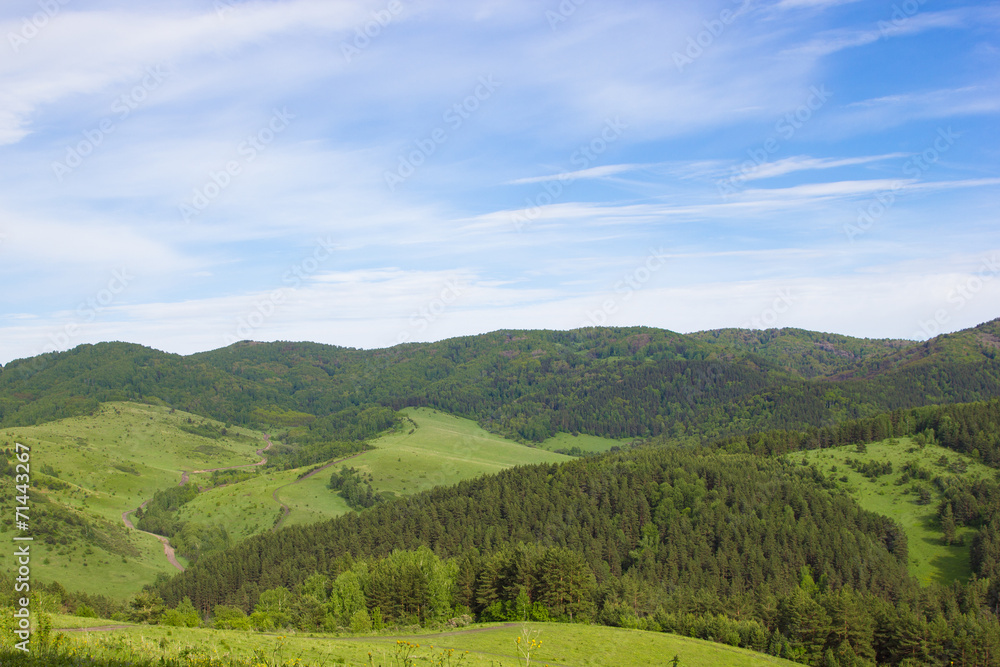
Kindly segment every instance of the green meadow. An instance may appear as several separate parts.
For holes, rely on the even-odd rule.
[[[933,444],[917,447],[908,437],[866,445],[865,453],[859,453],[855,446],[816,450],[788,455],[791,461],[803,459],[815,464],[866,509],[893,518],[901,524],[907,534],[909,553],[909,571],[925,585],[934,582],[966,581],[970,577],[969,547],[975,529],[958,527],[959,544],[944,545],[942,529],[936,511],[942,495],[930,481],[911,481],[898,485],[905,463],[913,462],[930,471],[932,476],[952,476],[957,474],[938,463],[943,456],[950,462],[965,462],[966,472],[956,475],[963,479],[994,478],[996,471],[969,457]],[[847,459],[892,463],[893,472],[873,480],[844,464]],[[932,496],[929,503],[921,504],[914,490],[914,484],[927,488]]]
[[[584,453],[599,453],[608,451],[613,447],[628,444],[633,439],[629,438],[619,440],[586,434],[573,435],[569,433],[561,432],[541,442],[538,446],[549,451],[572,451],[575,447]]]
[[[253,479],[226,486],[206,490],[182,508],[180,518],[207,523],[222,522],[236,541],[272,528],[281,511],[273,496],[290,508],[290,514],[282,525],[308,524],[332,518],[351,511],[345,501],[327,487],[332,473],[347,465],[372,476],[374,491],[406,495],[496,472],[516,465],[566,461],[570,457],[540,449],[528,447],[485,431],[474,422],[427,408],[407,408],[401,411],[406,418],[401,427],[372,441],[371,450],[344,459],[304,479],[299,479],[317,466],[278,472],[263,472]]]
[[[538,640],[542,643],[531,655],[531,664],[542,665],[644,667],[669,664],[675,654],[683,667],[752,667],[758,665],[792,665],[796,663],[738,648],[670,634],[581,624],[533,623],[527,625],[511,624],[480,624],[450,631],[400,635],[345,636],[310,634],[271,634],[155,626],[134,626],[108,632],[66,632],[67,640],[80,649],[111,657],[142,657],[155,660],[186,655],[191,659],[201,656],[251,661],[265,655],[269,664],[301,660],[302,667],[317,665],[381,665],[402,664],[401,655],[408,654],[413,664],[465,665],[470,667],[526,664],[517,651],[517,638]],[[55,616],[54,627],[85,627],[78,618]],[[106,623],[90,619],[95,627]]]

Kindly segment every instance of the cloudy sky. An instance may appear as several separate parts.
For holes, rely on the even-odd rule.
[[[367,348],[510,328],[569,329],[596,324],[657,326],[683,332],[722,327],[800,327],[867,337],[923,338],[1000,317],[1000,3],[941,0],[678,0],[350,0],[7,0],[0,13],[0,362],[101,340],[127,340],[182,354],[216,348],[238,340],[305,340]]]

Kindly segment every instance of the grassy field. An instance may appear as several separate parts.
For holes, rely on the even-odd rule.
[[[114,650],[158,658],[164,655],[171,657],[186,649],[205,655],[251,658],[255,653],[282,660],[301,659],[303,667],[314,665],[368,665],[369,651],[376,666],[393,664],[398,651],[411,649],[415,664],[442,664],[434,660],[450,650],[455,652],[448,664],[472,667],[525,664],[524,658],[518,659],[515,640],[526,632],[520,624],[484,624],[453,631],[407,635],[344,637],[321,635],[287,635],[146,626],[135,626],[110,632],[68,633],[70,640],[91,648],[108,646]],[[737,648],[669,634],[574,624],[531,623],[526,630],[543,643],[531,657],[531,664],[585,667],[604,665],[622,667],[667,665],[675,654],[683,667],[751,667],[757,665],[791,665],[795,663]],[[80,619],[56,616],[53,627],[81,627]],[[401,649],[400,640],[420,648]],[[106,623],[92,620],[94,626]]]
[[[931,501],[921,505],[913,489],[913,481],[900,485],[896,483],[902,475],[903,466],[908,462],[915,462],[931,472],[932,476],[957,474],[938,464],[942,456],[953,462],[965,462],[967,471],[959,475],[962,479],[993,478],[997,472],[968,457],[935,445],[916,447],[910,439],[900,438],[867,445],[865,453],[859,453],[854,446],[812,451],[788,455],[793,462],[804,458],[837,481],[864,508],[895,519],[903,526],[908,538],[910,573],[926,584],[936,581],[946,583],[955,580],[966,581],[970,575],[969,550],[973,530],[959,528],[957,533],[964,543],[950,546],[943,544],[941,526],[936,514],[941,495],[929,481],[919,483],[931,492]],[[894,473],[878,477],[874,481],[847,466],[846,459],[855,459],[862,462],[890,462]]]
[[[76,417],[29,427],[14,427],[0,430],[0,442],[25,444],[31,448],[31,468],[35,489],[41,496],[35,516],[34,575],[42,580],[57,580],[69,589],[121,596],[132,594],[160,574],[176,572],[165,559],[161,544],[153,537],[125,529],[121,519],[122,512],[136,508],[158,490],[179,484],[183,471],[252,463],[260,460],[254,452],[263,445],[262,434],[237,427],[229,427],[223,437],[207,437],[186,431],[203,425],[218,432],[226,425],[165,407],[122,402],[105,404],[93,415]],[[103,539],[83,539],[78,535],[67,537],[57,520],[42,522],[42,513],[49,509],[87,521],[91,534],[98,533]],[[66,489],[43,489],[47,470],[69,485]],[[7,550],[0,550],[0,568],[9,569],[12,562]],[[12,526],[5,520],[0,539],[9,540]],[[54,527],[51,541],[38,533],[48,524]]]
[[[573,435],[568,433],[561,432],[537,445],[543,449],[550,451],[569,451],[576,448],[585,453],[597,453],[609,451],[613,446],[621,446],[631,442],[631,438],[618,440],[586,434]]]
[[[272,496],[273,491],[281,485],[293,482],[301,472],[297,469],[272,473],[261,474],[254,478],[235,484],[208,489],[183,506],[179,514],[180,520],[191,520],[203,523],[221,523],[226,527],[234,542],[271,529],[283,511]],[[198,479],[193,477],[197,484]]]

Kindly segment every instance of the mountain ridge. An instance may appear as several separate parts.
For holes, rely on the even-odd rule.
[[[322,418],[375,405],[393,408],[429,406],[478,420],[486,429],[535,443],[560,432],[582,432],[611,437],[667,436],[709,438],[769,428],[804,428],[916,405],[983,400],[1000,395],[999,319],[921,343],[894,339],[864,339],[798,329],[741,330],[724,329],[684,334],[647,327],[587,328],[570,331],[505,330],[426,343],[408,343],[373,351],[306,342],[240,342],[215,350],[182,356],[131,343],[100,343],[12,362],[0,369],[0,425],[28,424],[87,412],[104,400],[137,400],[160,403],[229,422],[261,425],[281,420],[301,423],[321,418],[308,429],[323,429]]]

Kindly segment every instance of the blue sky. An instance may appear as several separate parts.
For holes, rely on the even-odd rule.
[[[659,2],[586,0],[162,1],[17,0],[0,8],[0,339],[0,362],[101,340],[127,340],[182,354],[213,349],[237,340],[305,340],[367,348],[510,328],[570,329],[593,324],[648,325],[684,332],[723,327],[798,327],[868,337],[922,338],[1000,317],[1000,3],[820,0]]]

